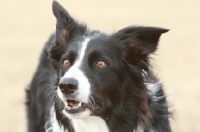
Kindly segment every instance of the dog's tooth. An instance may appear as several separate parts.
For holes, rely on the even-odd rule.
[[[78,106],[80,107],[82,104],[82,102],[79,102]]]
[[[64,102],[65,106],[69,106],[68,105],[67,101]]]

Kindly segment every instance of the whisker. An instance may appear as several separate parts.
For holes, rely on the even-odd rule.
[[[48,97],[53,97],[57,95],[57,91],[53,89],[53,90],[48,93],[47,96]]]
[[[92,99],[91,103],[93,104],[94,103],[94,105],[92,105],[93,109],[95,108],[95,104],[96,104],[94,99],[91,95],[90,98]],[[93,100],[93,103],[92,102]]]
[[[94,95],[95,96],[100,99],[102,99],[104,98],[100,95],[102,94],[100,94],[96,91],[94,89],[91,91]]]

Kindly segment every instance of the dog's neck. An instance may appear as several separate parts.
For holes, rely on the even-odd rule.
[[[109,129],[106,123],[101,117],[95,116],[88,116],[87,118],[77,119],[71,119],[71,122],[75,131],[76,132],[109,132]],[[60,126],[57,121],[56,118],[55,114],[54,107],[52,107],[51,112],[51,119],[49,123],[51,124],[49,128],[46,128],[46,131],[47,132],[69,132],[69,131],[64,129],[63,125]],[[133,130],[133,132],[144,132],[144,129],[139,125],[136,130]],[[46,124],[46,127],[49,125],[47,124]]]
[[[77,119],[71,119],[71,122],[75,131],[76,132],[109,132],[109,130],[107,126],[105,121],[101,118],[97,116],[88,116],[87,118]],[[46,132],[52,131],[55,132],[68,132],[68,130],[64,130],[64,127],[59,125],[56,119],[55,114],[54,108],[52,108],[51,111],[51,126],[50,128],[46,128]]]
[[[89,116],[89,117],[81,119],[73,119],[72,121],[74,128],[76,132],[109,132],[109,130],[107,126],[105,121],[101,118],[96,116]]]

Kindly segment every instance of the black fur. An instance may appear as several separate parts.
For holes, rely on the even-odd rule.
[[[47,128],[48,126],[47,122],[50,120],[50,108],[54,105],[56,114],[57,122],[70,132],[74,132],[73,126],[67,117],[63,118],[62,111],[64,107],[62,102],[54,93],[57,88],[59,80],[69,68],[62,68],[62,60],[67,57],[73,65],[73,63],[77,56],[77,43],[82,41],[86,37],[94,38],[88,43],[87,52],[84,57],[84,62],[81,66],[81,69],[91,81],[92,86],[91,90],[93,90],[103,97],[103,99],[95,95],[91,95],[97,103],[101,103],[102,107],[99,111],[93,111],[93,115],[99,116],[104,119],[110,131],[111,132],[132,132],[140,125],[144,130],[146,132],[154,131],[155,132],[171,132],[169,121],[170,114],[168,111],[168,106],[165,95],[162,89],[162,84],[157,84],[158,90],[152,94],[146,87],[145,83],[154,83],[159,81],[153,74],[150,68],[150,59],[149,55],[156,51],[160,35],[168,31],[167,29],[151,27],[141,27],[131,26],[120,30],[112,35],[107,35],[103,34],[98,31],[89,31],[85,24],[77,23],[58,2],[54,1],[53,4],[53,12],[57,20],[56,33],[52,35],[46,44],[42,52],[38,67],[27,91],[27,100],[28,128],[28,132],[44,132],[45,124]],[[103,69],[96,68],[94,64],[99,59],[106,60],[107,67]],[[155,97],[159,98],[158,100],[154,100]],[[53,65],[54,69],[52,68],[51,64]]]
[[[28,126],[28,131],[31,132],[43,132],[45,131],[45,127],[44,127],[46,122],[50,116],[50,108],[52,105],[53,104],[50,100],[49,95],[48,97],[51,87],[50,89],[50,85],[53,80],[56,76],[56,73],[51,64],[47,58],[48,57],[47,52],[47,50],[50,46],[54,37],[53,34],[46,43],[41,55],[39,62],[39,64],[31,82],[29,86],[29,89],[26,90],[27,102],[27,106]]]

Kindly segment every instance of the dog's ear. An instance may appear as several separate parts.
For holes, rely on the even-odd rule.
[[[86,34],[87,30],[87,29],[86,25],[76,22],[69,14],[58,2],[54,0],[52,4],[52,7],[53,13],[57,20],[56,25],[56,33],[53,41],[51,46],[48,51],[49,57],[54,68],[57,69],[62,55],[65,49],[63,46],[67,46],[68,43],[76,36],[82,36]]]
[[[54,0],[52,6],[53,13],[56,18],[57,18],[56,29],[56,41],[57,45],[63,45],[67,43],[68,40],[72,38],[74,34],[85,34],[86,30],[86,25],[80,24],[73,19],[69,14],[58,2]]]
[[[147,55],[154,52],[156,50],[158,43],[160,37],[162,33],[168,32],[170,30],[166,29],[153,27],[128,27],[123,29],[118,31],[118,32],[114,34],[114,38],[115,36],[119,42],[125,44],[127,54],[141,55]],[[130,52],[132,53],[129,53]]]
[[[113,37],[116,39],[117,39],[121,46],[123,46],[124,50],[124,53],[123,53],[130,61],[141,56],[145,56],[154,52],[157,48],[158,42],[160,37],[162,33],[164,33],[168,31],[168,29],[159,28],[153,27],[128,27],[121,30],[120,30],[111,37]]]

